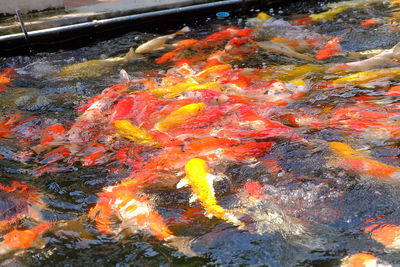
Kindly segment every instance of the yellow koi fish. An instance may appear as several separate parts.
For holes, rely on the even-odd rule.
[[[204,103],[195,103],[193,104],[189,104],[182,107],[172,112],[168,115],[161,121],[155,126],[155,129],[162,132],[167,131],[185,123],[192,118],[198,115],[206,106]]]
[[[197,158],[192,158],[186,163],[185,168],[186,175],[177,185],[177,189],[188,185],[191,187],[193,194],[189,202],[199,201],[207,213],[207,217],[211,218],[214,216],[218,218],[243,228],[245,225],[233,215],[231,214],[222,207],[218,205],[215,196],[213,185],[213,181],[217,177],[209,173],[208,165],[204,160]]]
[[[124,57],[118,57],[103,59],[91,60],[62,67],[59,73],[58,72],[58,77],[63,78],[77,78],[81,79],[96,78],[103,76],[106,73],[112,71],[113,68],[118,65],[122,65],[128,62],[134,60],[138,60],[142,57],[134,54],[132,47]]]
[[[189,27],[186,26],[180,30],[174,33],[158,37],[147,42],[143,44],[136,48],[135,53],[140,54],[142,54],[150,52],[160,48],[163,47],[168,40],[173,38],[177,35],[182,34],[189,31]]]
[[[379,82],[388,81],[394,78],[399,76],[400,72],[400,68],[385,68],[383,69],[374,69],[356,73],[342,78],[337,79],[332,81],[332,85],[337,86],[342,86],[350,84],[363,85],[365,85],[370,82]]]
[[[310,15],[310,18],[314,21],[326,21],[333,20],[333,19],[336,15],[341,13],[349,9],[356,8],[368,8],[371,4],[382,3],[382,1],[380,0],[353,0],[351,1],[345,1],[337,3],[331,3],[326,6],[331,9],[328,9],[330,10],[318,14],[314,14]]]
[[[368,154],[357,151],[353,149],[348,145],[344,143],[338,142],[330,142],[330,148],[331,152],[339,158],[336,159],[338,167],[345,169],[353,173],[371,176],[383,180],[400,180],[400,167],[388,165],[373,159]]]
[[[160,147],[160,144],[156,141],[153,138],[146,130],[139,127],[131,124],[129,121],[125,120],[117,120],[113,123],[117,131],[118,135],[131,140],[138,144],[147,145],[155,147]]]
[[[166,98],[171,98],[179,96],[182,92],[198,90],[202,90],[206,89],[214,91],[221,92],[223,88],[219,83],[215,82],[209,82],[201,84],[199,84],[196,82],[191,78],[186,81],[169,87],[163,87],[150,90],[151,93],[157,96],[160,96]]]

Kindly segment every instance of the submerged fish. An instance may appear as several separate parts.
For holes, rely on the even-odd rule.
[[[391,267],[392,265],[374,256],[367,252],[362,252],[364,253],[359,253],[348,256],[343,259],[341,264],[340,267]]]
[[[353,149],[348,145],[344,143],[338,142],[330,142],[330,149],[333,154],[339,158],[336,159],[338,163],[337,166],[345,169],[353,173],[370,176],[377,178],[383,181],[391,181],[400,182],[400,167],[388,165],[373,159],[367,154],[357,151]]]
[[[386,224],[374,224],[370,225],[364,229],[364,232],[371,234],[371,238],[379,242],[389,249],[399,250],[400,248],[400,226],[392,224],[388,224],[384,223]]]
[[[393,64],[393,60],[398,60],[400,57],[400,42],[393,47],[389,49],[384,50],[378,54],[371,57],[367,59],[338,65],[330,68],[326,71],[330,72],[351,71],[364,71],[380,67],[384,67],[388,65]]]
[[[17,76],[14,72],[15,68],[11,68],[11,67],[9,68],[5,68],[3,72],[0,73],[0,92],[3,91],[5,91],[11,83],[11,79]]]
[[[136,48],[135,53],[140,54],[142,54],[147,53],[160,48],[163,47],[168,40],[173,38],[177,35],[182,34],[189,31],[189,27],[185,26],[180,30],[174,33],[158,37],[147,42],[143,44]]]
[[[262,42],[256,42],[257,45],[261,48],[269,52],[281,54],[293,58],[295,58],[307,61],[314,61],[314,59],[311,55],[298,53],[288,46],[284,44],[271,41],[266,41]]]
[[[148,198],[143,195],[140,196],[136,193],[144,183],[148,182],[146,178],[137,178],[135,179],[129,179],[117,185],[104,188],[100,194],[96,206],[89,211],[88,217],[94,220],[98,230],[103,233],[110,234],[118,234],[122,232],[135,233],[139,231],[150,234],[159,239],[166,241],[168,245],[179,250],[186,255],[193,256],[197,255],[190,249],[190,239],[187,237],[178,237],[174,235],[162,217],[155,209],[152,202]],[[117,223],[119,219],[120,224]]]
[[[242,228],[246,226],[232,214],[227,211],[222,207],[218,205],[216,200],[214,191],[213,182],[217,177],[209,173],[209,170],[206,162],[199,158],[192,158],[186,163],[185,168],[186,176],[177,184],[177,188],[180,188],[190,184],[193,194],[189,202],[199,201],[207,213],[207,216],[211,218],[214,216],[218,218],[226,221]]]
[[[332,85],[335,86],[358,85],[361,86],[369,86],[370,83],[376,82],[380,83],[382,82],[386,82],[396,77],[400,74],[400,68],[386,68],[382,69],[374,69],[360,72],[340,78],[332,81]]]
[[[317,22],[322,21],[328,21],[333,20],[336,15],[353,8],[367,8],[371,6],[369,5],[382,3],[382,1],[380,0],[353,0],[351,1],[344,1],[336,3],[331,3],[326,5],[328,6],[329,10],[318,14],[313,14],[309,16],[312,20]]]
[[[123,57],[116,57],[104,59],[91,60],[62,67],[59,73],[58,72],[58,77],[65,78],[79,78],[81,79],[96,78],[100,77],[106,73],[111,71],[116,65],[121,65],[125,64],[130,61],[141,59],[141,57],[135,54],[131,47],[127,54]]]

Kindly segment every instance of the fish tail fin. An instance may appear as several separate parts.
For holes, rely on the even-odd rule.
[[[246,224],[241,221],[234,215],[228,212],[226,214],[227,221],[235,225],[235,226],[239,226],[237,227],[242,230],[246,228]]]
[[[200,255],[193,251],[191,247],[192,242],[192,238],[191,237],[183,236],[179,237],[175,236],[172,236],[167,239],[166,238],[167,244],[168,246],[175,249],[184,254],[187,256],[194,257],[199,257]]]
[[[184,27],[180,30],[175,33],[174,35],[178,35],[183,34],[190,31],[190,28],[187,26]]]
[[[142,58],[135,53],[133,48],[131,47],[127,53],[125,54],[124,59],[128,61],[139,59]]]

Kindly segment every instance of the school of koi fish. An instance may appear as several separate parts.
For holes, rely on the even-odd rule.
[[[398,211],[400,171],[400,82],[399,1],[352,0],[324,5],[319,13],[280,18],[272,12],[259,12],[238,26],[220,25],[217,31],[201,38],[193,38],[195,29],[187,26],[174,33],[157,37],[130,49],[125,56],[91,60],[62,66],[49,78],[60,81],[97,79],[119,70],[118,83],[87,99],[75,109],[77,117],[60,119],[42,117],[17,108],[30,99],[19,95],[14,112],[6,113],[7,108],[2,108],[3,117],[0,122],[0,154],[1,178],[0,254],[4,264],[12,264],[18,255],[57,244],[54,240],[71,238],[87,249],[98,246],[101,241],[118,242],[138,235],[189,258],[208,258],[208,263],[216,265],[313,266],[318,262],[324,266],[388,266],[399,264],[400,222]],[[86,172],[100,167],[106,170],[105,179],[88,205],[79,206],[73,215],[44,216],[60,203],[46,197],[40,184],[60,175],[68,179],[69,174],[82,170]],[[258,242],[261,248],[275,245],[271,238],[278,235],[283,241],[281,254],[291,247],[299,254],[277,257],[270,261],[240,246],[240,242],[253,246]],[[0,92],[5,99],[24,75],[23,68],[9,66],[0,73]],[[370,49],[361,49],[367,45],[353,39],[361,33],[370,32],[387,35],[389,42],[372,44]],[[156,56],[157,71],[127,72],[128,66]],[[336,230],[330,237],[336,243],[324,246],[324,233]],[[10,163],[31,166],[22,172],[10,167]],[[230,255],[241,255],[243,262],[229,261]],[[351,12],[360,15],[351,18],[352,27],[345,23]],[[216,246],[220,254],[221,246],[226,246],[219,258],[212,253]],[[381,16],[367,17],[376,9]],[[46,102],[38,96],[34,105]],[[51,187],[64,192],[54,181]],[[339,239],[344,230],[349,238]],[[173,203],[173,209],[168,209],[164,203]],[[12,179],[20,174],[28,179]],[[319,252],[327,261],[316,257]]]

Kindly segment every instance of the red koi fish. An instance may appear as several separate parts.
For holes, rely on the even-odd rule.
[[[294,140],[302,139],[294,130],[294,129],[284,125],[279,122],[266,118],[259,116],[251,107],[241,106],[238,110],[238,114],[241,121],[231,123],[217,133],[219,137],[232,138],[240,138],[246,139],[250,138],[255,139],[280,138],[286,138]]]
[[[387,89],[387,91],[386,95],[389,96],[400,96],[400,86],[398,85],[396,86],[394,86]]]
[[[317,51],[316,55],[316,59],[321,60],[323,60],[331,57],[336,55],[343,50],[341,49],[340,45],[340,42],[342,38],[342,36],[338,36],[328,41],[324,48],[321,49]]]
[[[225,157],[238,162],[243,161],[249,158],[258,158],[264,156],[266,152],[270,150],[274,143],[272,142],[248,142],[237,146],[233,146],[223,149],[223,152],[222,152]]]
[[[22,114],[18,113],[14,114],[5,115],[3,120],[0,123],[0,138],[3,137],[9,137],[13,132],[13,130],[12,129],[16,127],[21,120],[22,118]]]
[[[53,124],[55,125],[51,125],[44,128],[40,131],[41,140],[39,144],[39,145],[30,148],[36,153],[39,154],[44,151],[50,148],[54,147],[59,146],[62,141],[65,140],[65,134],[64,136],[65,131],[64,127],[60,124]]]
[[[314,22],[311,17],[303,17],[301,18],[293,19],[289,21],[290,24],[296,26],[309,26],[313,24]]]
[[[150,118],[154,117],[154,113],[161,108],[165,101],[157,99],[155,95],[149,92],[140,92],[134,95],[127,96],[118,101],[116,105],[114,106],[110,120],[111,126],[117,120],[130,120],[136,125],[140,125],[145,128],[150,129],[153,125],[155,121]]]
[[[367,19],[360,22],[360,25],[364,27],[369,27],[383,23],[381,19],[374,18],[370,18],[372,19]]]
[[[249,181],[251,182],[246,182],[243,186],[243,191],[247,193],[249,195],[258,199],[260,199],[264,198],[264,194],[265,194],[263,186],[258,182],[256,181]]]
[[[229,40],[235,37],[248,37],[252,34],[253,30],[253,29],[248,28],[242,29],[235,27],[229,27],[225,29],[218,32],[216,32],[206,37],[204,41],[205,42],[207,46],[213,46],[218,45],[227,40]]]
[[[8,87],[8,86],[12,85],[11,83],[11,79],[18,76],[14,73],[15,68],[10,67],[12,68],[7,68],[1,73],[0,74],[0,92],[5,91]]]
[[[98,134],[98,129],[101,124],[97,125],[102,119],[105,120],[106,115],[112,108],[117,100],[122,94],[123,91],[127,89],[127,84],[121,84],[119,85],[115,85],[111,87],[106,89],[99,95],[92,98],[88,100],[88,103],[83,105],[76,110],[79,112],[83,112],[76,120],[69,130],[67,131],[66,136],[69,142],[74,143],[83,143],[93,141],[93,136]]]

